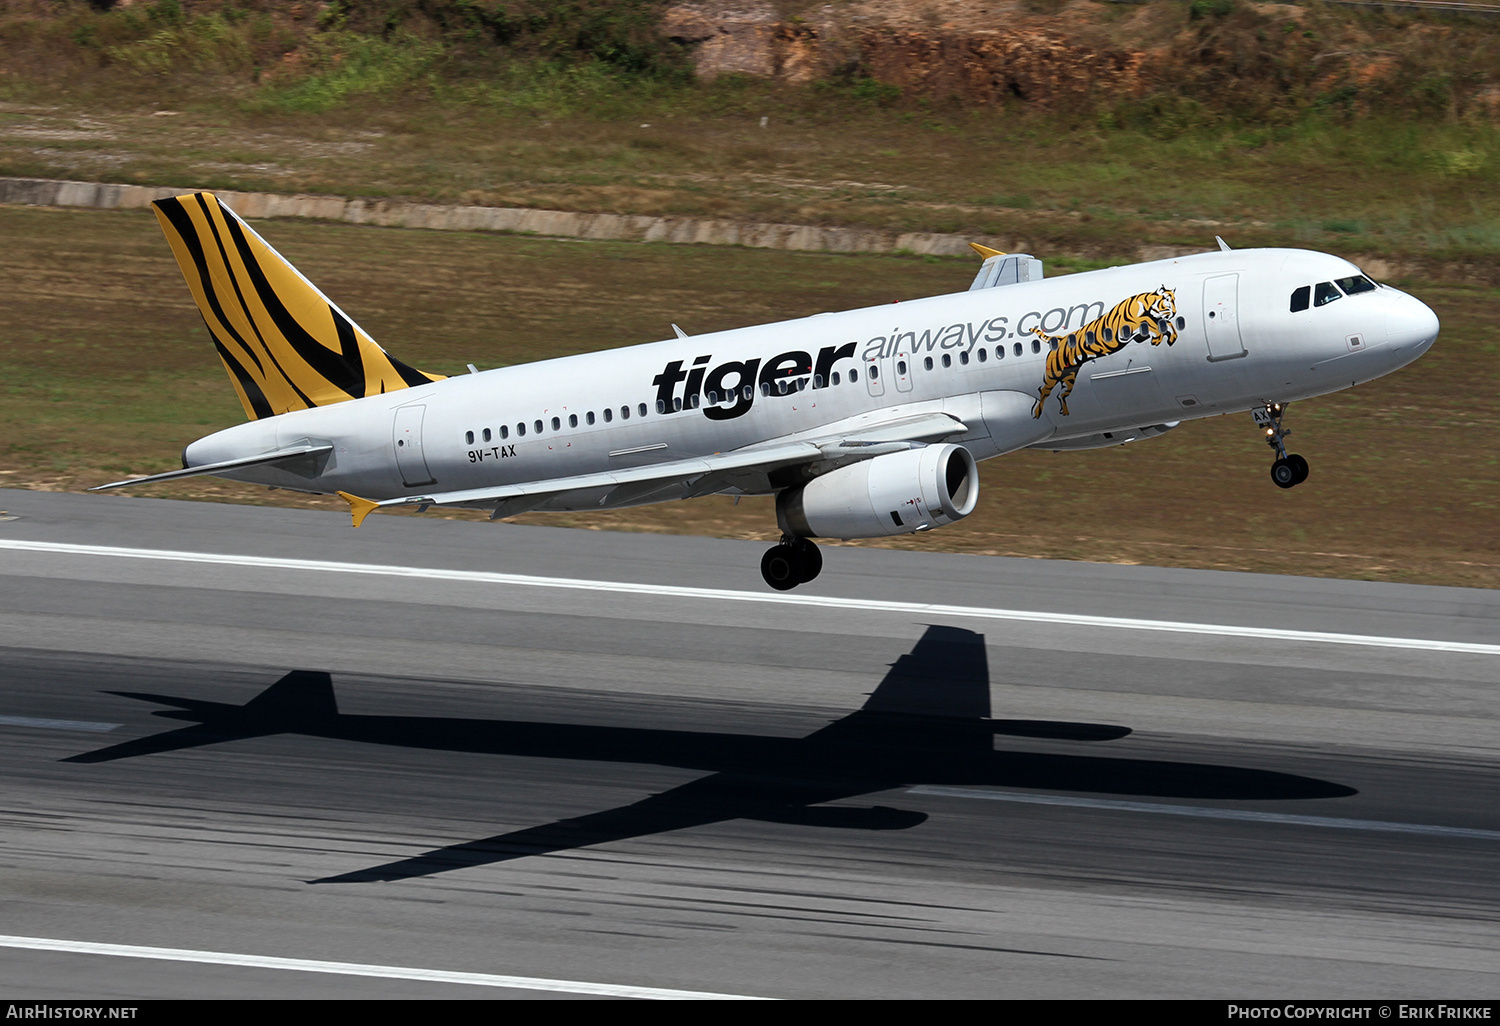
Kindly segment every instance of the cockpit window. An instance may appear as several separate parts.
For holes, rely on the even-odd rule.
[[[1375,290],[1377,286],[1369,279],[1362,275],[1358,275],[1339,279],[1335,282],[1344,293],[1351,296],[1361,293]]]
[[[1291,296],[1290,311],[1294,313],[1306,310],[1310,306],[1311,290],[1311,286],[1303,286],[1294,290]]]
[[[1342,298],[1342,293],[1336,288],[1332,282],[1323,282],[1315,285],[1314,305],[1320,307]]]

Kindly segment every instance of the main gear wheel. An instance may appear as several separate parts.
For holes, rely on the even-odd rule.
[[[808,539],[788,537],[766,551],[761,560],[761,571],[764,579],[769,586],[780,591],[786,591],[816,578],[822,570],[823,560],[820,549]]]

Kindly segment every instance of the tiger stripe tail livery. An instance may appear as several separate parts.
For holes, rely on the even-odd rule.
[[[420,372],[392,358],[335,305],[211,193],[200,193],[156,202],[152,205],[249,419],[257,419],[394,391],[440,380],[441,376]]]

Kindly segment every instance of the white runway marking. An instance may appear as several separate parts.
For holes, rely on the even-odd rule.
[[[80,721],[14,716],[0,716],[0,726],[13,726],[74,731],[97,732],[107,732],[118,728],[121,724],[86,721]]]
[[[234,966],[475,986],[566,993],[606,997],[669,1000],[760,1000],[751,996],[489,974],[240,954],[219,952],[0,935],[0,948],[7,948]]]
[[[293,571],[399,577],[523,587],[532,587],[718,601],[884,612],[915,616],[941,616],[1152,632],[1162,632],[1275,641],[1500,656],[1500,645],[1410,638],[1102,616],[770,592],[756,592],[391,565],[356,563],[2,539],[0,549],[104,557],[237,566]]]
[[[1032,794],[937,786],[921,786],[908,789],[908,793],[1043,805],[1138,812],[1228,820],[1284,824],[1326,828],[1414,834],[1500,841],[1500,830],[1343,818],[1129,801]]]

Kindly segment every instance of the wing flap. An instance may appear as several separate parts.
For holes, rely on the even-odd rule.
[[[833,449],[841,455],[853,455],[857,450],[881,446],[884,452],[910,447],[903,443],[936,441],[953,436],[967,433],[969,429],[965,423],[948,413],[932,412],[902,418],[868,426],[858,426],[846,434],[810,440],[827,455]],[[896,448],[887,450],[882,447],[892,445]]]

